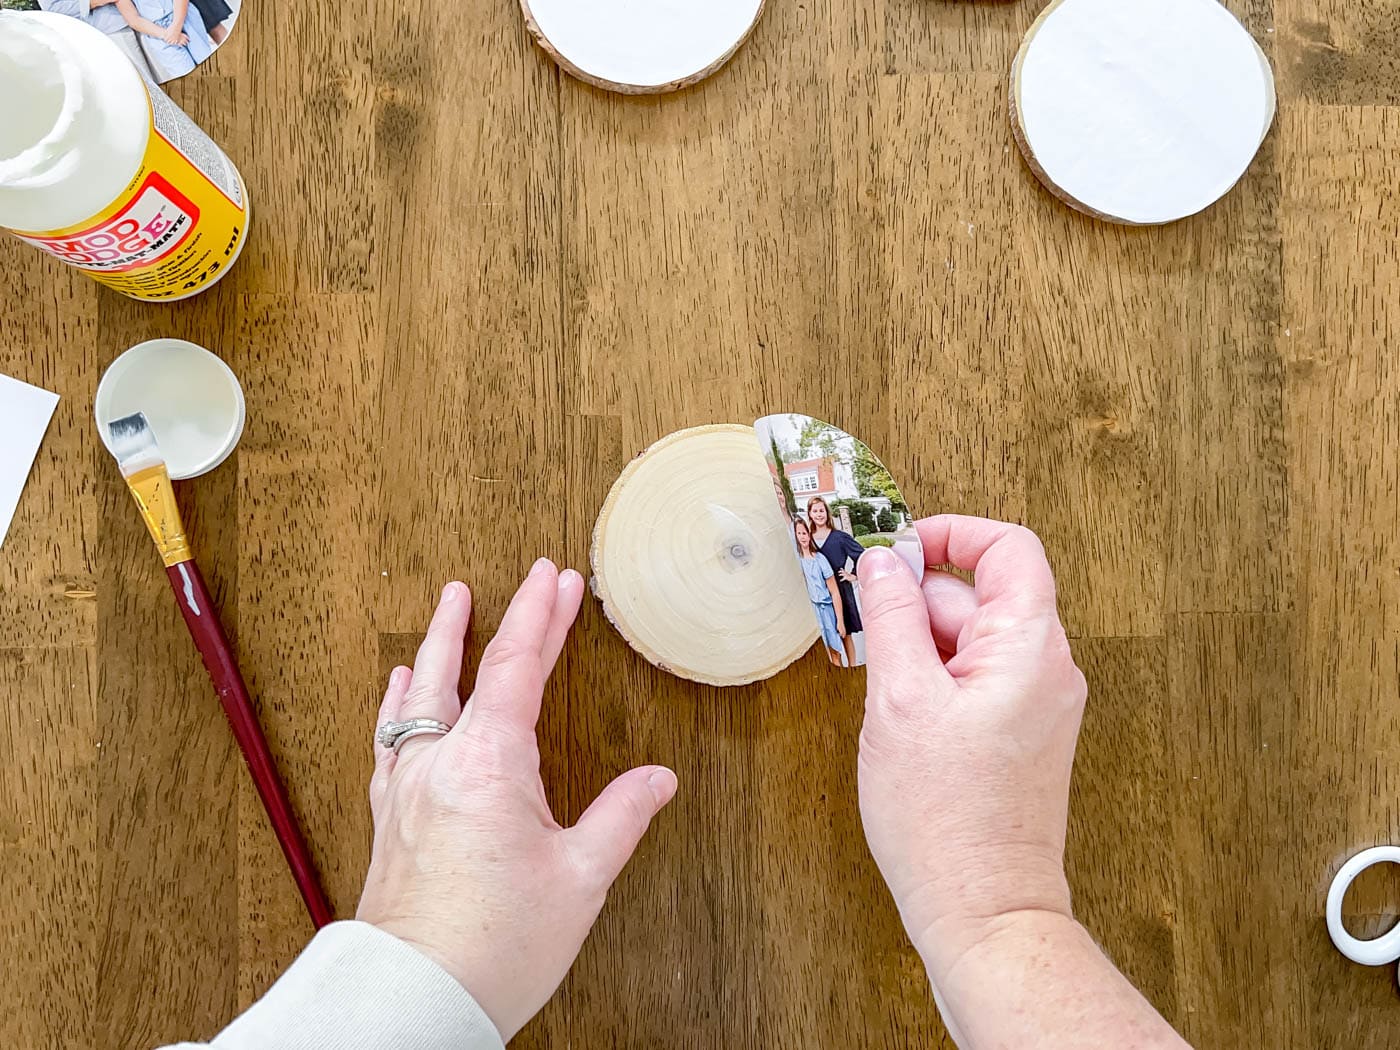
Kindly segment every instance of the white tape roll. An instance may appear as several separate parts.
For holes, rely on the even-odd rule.
[[[1400,961],[1400,922],[1382,936],[1369,940],[1360,940],[1347,932],[1342,921],[1342,903],[1347,891],[1358,876],[1368,868],[1381,863],[1400,863],[1400,846],[1378,846],[1363,851],[1346,862],[1336,875],[1329,890],[1326,902],[1326,921],[1329,934],[1335,946],[1346,958],[1364,965],[1379,966]]]

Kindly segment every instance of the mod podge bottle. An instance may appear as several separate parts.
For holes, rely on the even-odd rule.
[[[186,298],[206,289],[229,272],[246,239],[249,215],[246,188],[235,166],[201,129],[160,90],[148,84],[119,46],[97,29],[65,14],[0,12],[0,227],[133,299],[161,302]]]

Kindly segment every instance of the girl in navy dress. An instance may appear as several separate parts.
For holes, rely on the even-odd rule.
[[[226,0],[191,0],[192,5],[198,10],[213,45],[217,48],[227,37],[229,28],[225,23],[234,15]]]
[[[864,630],[856,598],[856,566],[865,549],[853,536],[835,527],[829,507],[823,498],[814,495],[808,502],[806,510],[811,525],[813,545],[833,569],[840,595],[844,629],[842,637],[847,666],[856,666],[856,645],[854,636]]]

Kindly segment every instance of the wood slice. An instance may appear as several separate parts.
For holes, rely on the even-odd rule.
[[[1215,0],[1056,0],[1041,13],[1025,37],[1011,68],[1010,110],[1014,136],[1031,169],[1055,196],[1095,218],[1130,225],[1158,225],[1194,215],[1225,195],[1246,171],[1273,121],[1276,105],[1273,75],[1267,58],[1237,19]]]
[[[725,64],[747,38],[763,12],[764,0],[520,0],[526,24],[541,48],[572,76],[598,87],[626,94],[650,94],[678,90],[706,78]]]
[[[710,685],[739,685],[771,677],[804,654],[818,637],[801,570],[794,559],[788,522],[784,519],[752,426],[721,424],[681,430],[660,440],[631,462],[616,480],[598,516],[592,546],[593,589],[610,620],[631,646],[656,666],[681,677]]]

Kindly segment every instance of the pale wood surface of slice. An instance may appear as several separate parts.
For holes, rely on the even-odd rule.
[[[684,429],[661,439],[628,464],[610,491],[597,520],[592,548],[593,586],[608,618],[634,648],[656,666],[684,678],[712,685],[740,685],[771,677],[805,653],[816,639],[817,627],[792,550],[789,532],[752,426],[720,424]]]

